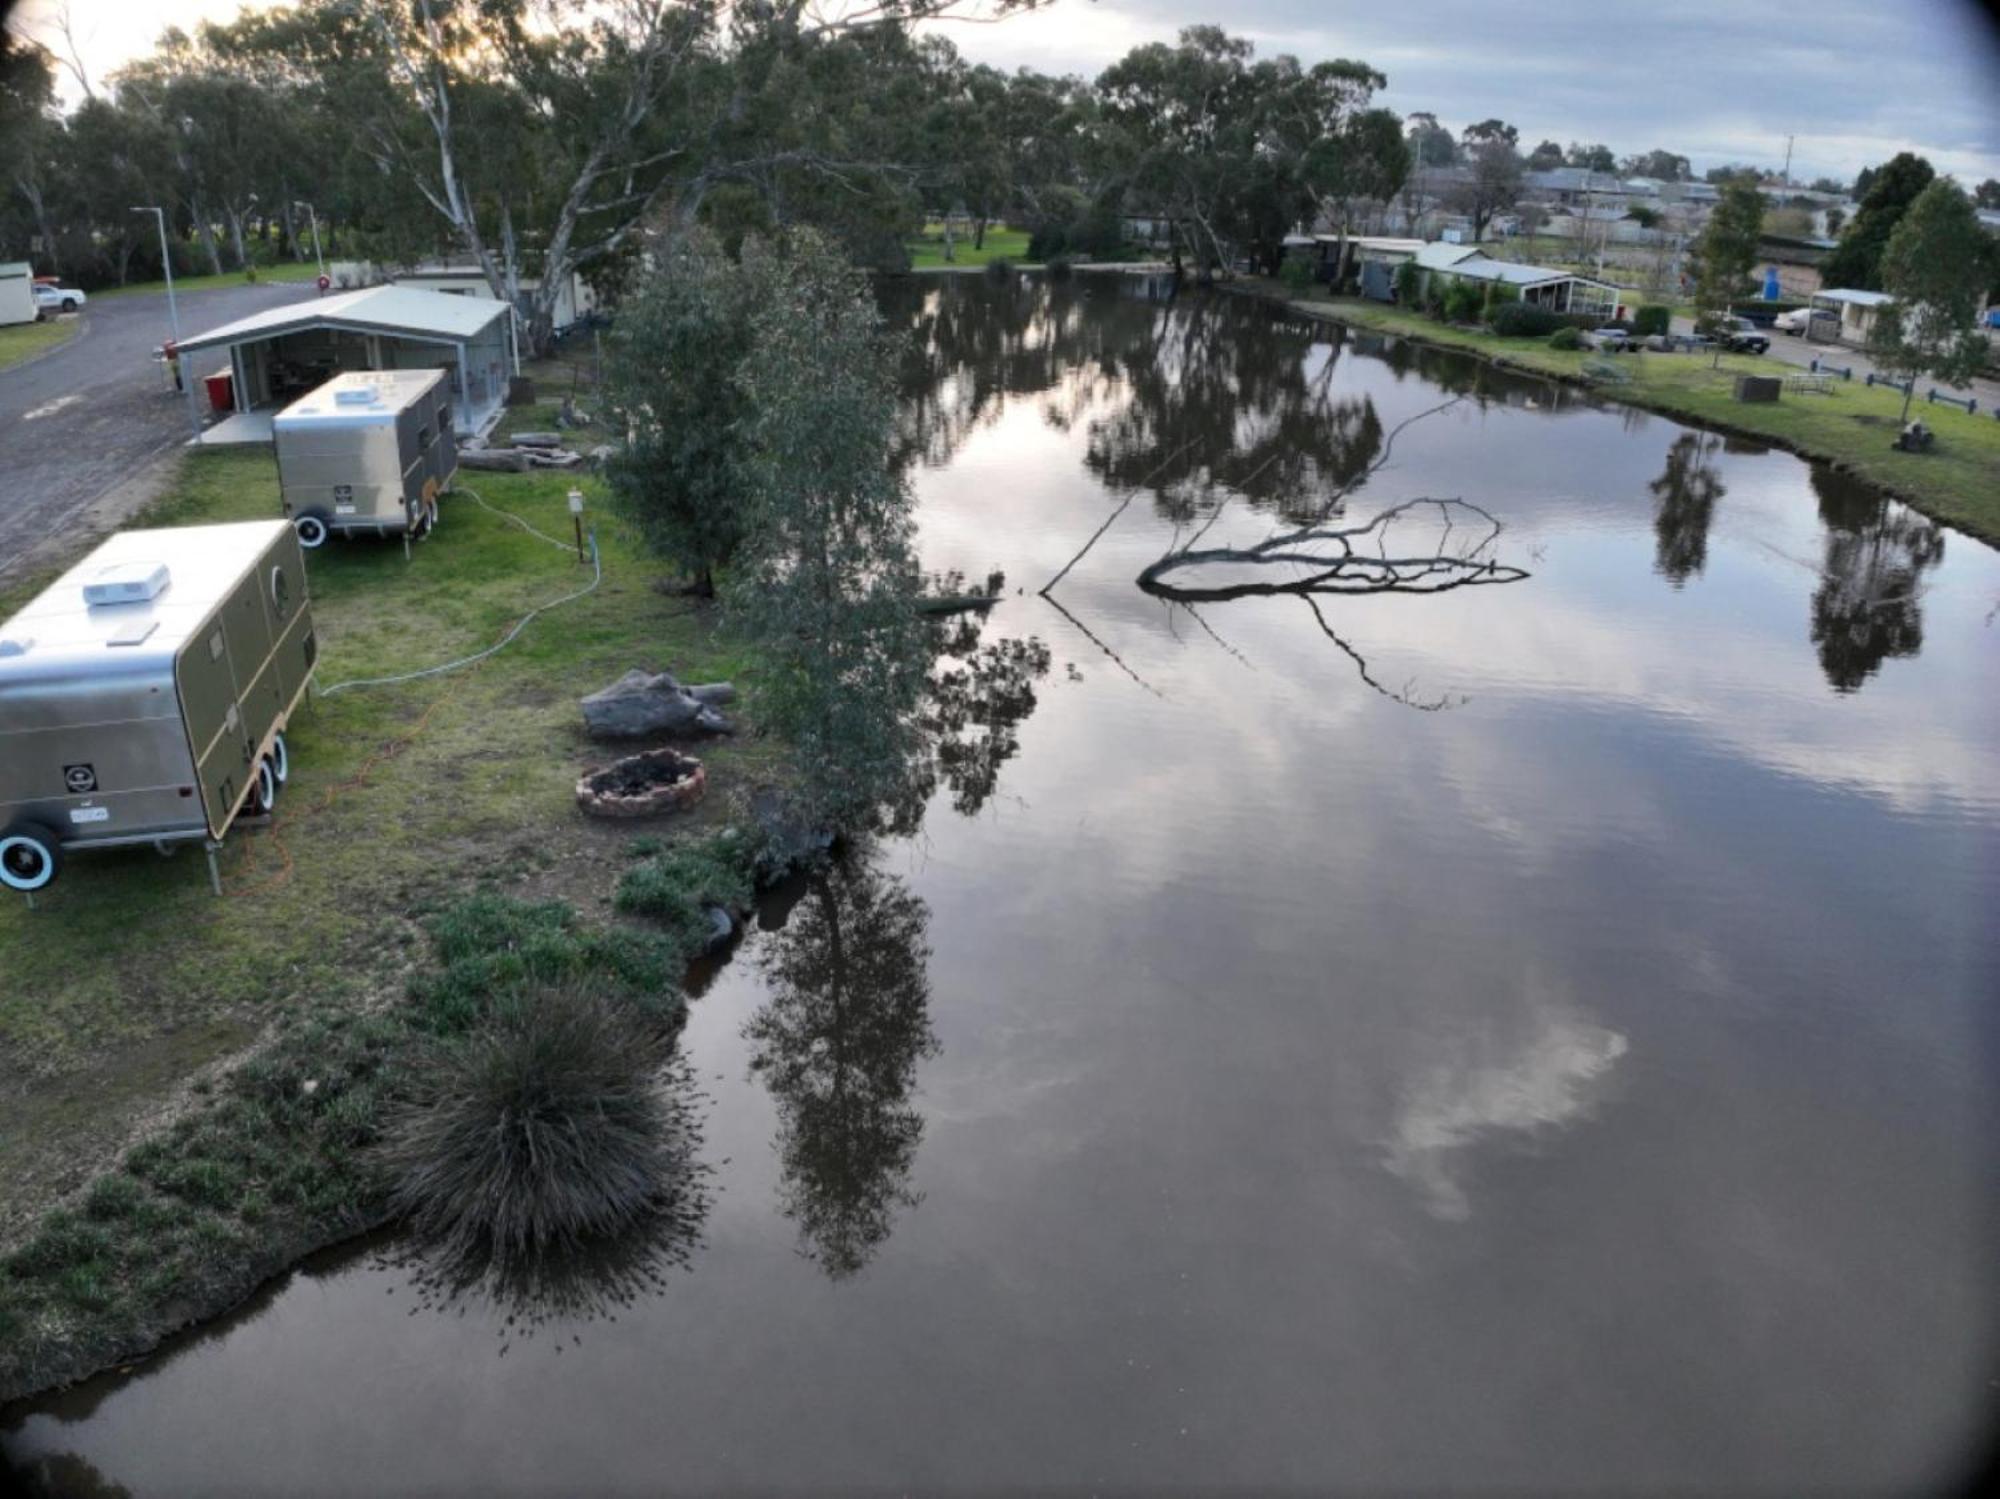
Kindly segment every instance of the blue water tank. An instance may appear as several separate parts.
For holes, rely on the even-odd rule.
[[[1774,301],[1780,299],[1780,290],[1779,273],[1776,266],[1768,266],[1766,270],[1762,295],[1764,300]]]

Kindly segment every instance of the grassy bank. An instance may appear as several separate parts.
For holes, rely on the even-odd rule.
[[[81,324],[76,318],[52,319],[8,326],[0,329],[0,371],[6,368],[66,342],[79,331]]]
[[[0,1001],[0,1052],[12,1081],[0,1103],[0,1158],[15,1246],[0,1277],[0,1394],[40,1388],[139,1352],[179,1325],[220,1312],[297,1255],[380,1221],[383,1193],[364,1157],[416,1044],[474,1023],[491,994],[554,966],[591,965],[636,978],[636,993],[669,997],[698,925],[669,903],[638,933],[620,932],[608,909],[622,874],[657,871],[665,854],[629,865],[629,830],[584,823],[570,801],[577,769],[595,757],[579,736],[574,697],[637,661],[737,681],[754,716],[754,674],[703,613],[648,587],[648,569],[610,535],[601,590],[532,626],[508,652],[464,673],[412,686],[334,695],[293,723],[293,777],[270,828],[236,830],[221,855],[225,899],[211,896],[197,855],[81,855],[34,909],[0,904],[10,980]],[[461,496],[408,565],[394,546],[336,543],[310,562],[324,683],[438,662],[491,642],[530,606],[575,587],[587,576],[574,561]],[[193,454],[148,523],[187,523],[273,514],[276,487],[268,450]],[[475,485],[485,499],[555,534],[566,525],[567,477],[493,475]],[[692,825],[718,821],[730,787],[773,769],[771,747],[748,735],[704,750],[713,789]],[[171,1098],[171,1122],[120,1156],[116,1140]],[[216,1067],[255,1044],[257,1060],[230,1072]],[[701,881],[674,886],[692,901]]]
[[[256,268],[255,283],[297,283],[314,281],[319,273],[318,263],[309,260],[303,263],[284,262]],[[173,288],[177,294],[254,284],[244,271],[237,270],[216,275],[176,276]],[[167,285],[163,279],[95,290],[88,293],[92,300],[143,295],[164,295]]]
[[[970,232],[956,236],[953,259],[947,261],[944,256],[944,238],[941,225],[929,225],[922,236],[907,242],[913,269],[933,269],[946,266],[979,267],[1002,258],[1018,265],[1026,261],[1030,236],[1028,231],[989,225],[982,245],[975,248]]]
[[[368,1012],[317,1006],[279,1019],[271,1043],[204,1093],[177,1123],[128,1151],[69,1205],[45,1215],[35,1232],[0,1265],[0,1400],[61,1384],[143,1354],[180,1327],[222,1314],[295,1259],[389,1220],[393,1178],[379,1152],[394,1119],[421,1094],[422,1072],[492,1027],[509,1008],[552,986],[586,984],[660,1035],[677,1030],[685,1014],[678,980],[700,943],[677,936],[671,919],[658,931],[590,927],[561,902],[533,903],[488,893],[454,900],[427,922],[430,956],[396,1002]],[[694,881],[684,899],[704,899],[707,885]]]
[[[32,911],[19,898],[0,902],[0,1182],[0,1242],[52,1267],[68,1313],[128,1328],[174,1321],[173,1308],[136,1321],[125,1299],[166,1297],[173,1278],[137,1290],[114,1253],[85,1274],[71,1251],[35,1250],[36,1225],[58,1200],[77,1194],[138,1135],[194,1111],[232,1061],[296,1028],[333,1027],[359,1037],[396,1006],[426,955],[425,924],[463,895],[482,890],[567,902],[593,924],[619,921],[610,907],[632,829],[585,821],[572,804],[579,769],[606,757],[584,741],[576,698],[636,665],[738,684],[740,735],[704,746],[710,794],[681,824],[696,830],[722,821],[733,790],[781,771],[780,750],[756,733],[756,663],[718,629],[709,610],[653,588],[656,572],[611,525],[600,525],[606,576],[598,591],[534,622],[505,653],[453,675],[322,698],[290,726],[292,776],[269,827],[234,829],[219,856],[224,898],[212,896],[198,848],[165,860],[151,849],[78,855]],[[439,530],[406,562],[396,544],[334,542],[309,561],[323,685],[440,663],[492,644],[530,608],[587,583],[589,570],[463,494],[447,498]],[[189,453],[167,493],[137,524],[181,524],[277,515],[276,469],[269,449]],[[366,1214],[339,1192],[296,1213],[187,1221],[217,1264],[275,1266],[324,1233],[329,1211],[344,1225]],[[566,492],[578,483],[601,522],[601,492],[588,477],[463,475],[486,501],[557,537],[569,532]],[[0,616],[16,608],[45,578],[0,594]],[[135,1206],[134,1234],[159,1226]],[[83,1249],[103,1248],[99,1233],[78,1231]]]
[[[1506,366],[1579,383],[1592,383],[1608,397],[1681,418],[1743,432],[1808,457],[1829,460],[1929,515],[2000,545],[2000,423],[1987,411],[1972,415],[1943,405],[1914,407],[1938,435],[1932,454],[1904,454],[1891,447],[1903,398],[1885,388],[1835,381],[1829,394],[1785,393],[1777,404],[1745,404],[1733,398],[1733,377],[1743,373],[1788,376],[1800,370],[1756,356],[1725,356],[1717,369],[1708,355],[1647,354],[1610,356],[1550,349],[1542,339],[1503,338],[1357,298],[1296,300],[1275,282],[1261,279],[1242,284],[1314,316],[1472,352]],[[1616,385],[1590,381],[1584,366],[1607,361],[1632,378]]]

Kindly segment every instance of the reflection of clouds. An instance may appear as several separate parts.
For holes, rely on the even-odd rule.
[[[1434,1066],[1404,1094],[1386,1150],[1387,1169],[1416,1186],[1434,1216],[1455,1221],[1467,1217],[1471,1209],[1460,1179],[1459,1152],[1498,1132],[1531,1133],[1565,1125],[1582,1116],[1594,1101],[1599,1084],[1627,1049],[1627,1039],[1619,1033],[1552,1009],[1538,1017],[1538,1028],[1523,1046],[1494,1055],[1470,1054]],[[1481,1045],[1467,1049],[1475,1054],[1498,1049]]]

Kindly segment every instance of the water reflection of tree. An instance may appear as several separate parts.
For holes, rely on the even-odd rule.
[[[0,1456],[0,1483],[5,1485],[4,1492],[19,1499],[131,1499],[131,1491],[125,1485],[106,1479],[92,1463],[77,1454],[61,1453],[41,1456],[16,1469],[10,1469]]]
[[[1685,432],[1670,445],[1663,473],[1648,486],[1655,498],[1656,568],[1677,589],[1705,567],[1708,534],[1716,504],[1727,491],[1724,483],[1709,463],[1717,445],[1705,432]]]
[[[1047,673],[1051,659],[1047,645],[1037,637],[1005,637],[988,642],[980,639],[987,619],[983,613],[965,613],[933,624],[934,663],[916,717],[915,746],[899,789],[883,809],[880,831],[897,836],[915,832],[940,784],[950,791],[953,808],[963,816],[977,815],[996,790],[1001,770],[1019,751],[1019,728],[1038,706],[1035,684]],[[960,588],[948,577],[939,591],[952,594]]]
[[[1942,562],[1945,536],[1938,525],[1851,478],[1819,465],[1810,474],[1825,531],[1822,577],[1811,604],[1811,636],[1828,683],[1838,692],[1853,693],[1890,657],[1916,656],[1922,645],[1922,576]]]
[[[782,929],[763,941],[759,961],[771,993],[744,1029],[754,1048],[751,1067],[761,1074],[778,1108],[782,1210],[800,1226],[804,1252],[836,1280],[863,1268],[889,1236],[898,1213],[919,1201],[909,1182],[923,1130],[923,1117],[913,1102],[919,1062],[939,1050],[928,1016],[928,907],[897,878],[873,867],[858,852],[807,877],[807,889]]]

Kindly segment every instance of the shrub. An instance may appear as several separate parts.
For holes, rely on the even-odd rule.
[[[1632,331],[1641,336],[1664,335],[1670,331],[1671,321],[1671,307],[1656,303],[1643,305],[1638,308],[1632,321]]]
[[[1576,350],[1582,347],[1581,331],[1574,327],[1566,326],[1556,330],[1548,336],[1548,346],[1554,350]]]
[[[656,1075],[666,1060],[666,1038],[594,988],[571,984],[524,994],[473,1035],[436,1047],[411,1104],[392,1120],[377,1157],[392,1177],[391,1205],[407,1216],[413,1231],[458,1264],[506,1271],[638,1225],[677,1187],[676,1128]]]
[[[1013,263],[1004,257],[995,257],[987,262],[984,268],[984,273],[987,279],[993,281],[1007,281],[1013,273]]]
[[[1295,293],[1303,293],[1311,287],[1314,281],[1313,265],[1309,260],[1299,256],[1288,256],[1280,263],[1279,278],[1287,289]]]
[[[1417,304],[1420,273],[1414,261],[1406,261],[1397,268],[1394,284],[1399,304],[1405,307],[1413,307]]]
[[[1484,300],[1484,290],[1479,284],[1461,279],[1454,279],[1445,290],[1442,300],[1442,311],[1447,320],[1460,323],[1475,321],[1479,316]]]
[[[1559,328],[1569,324],[1569,319],[1545,308],[1527,303],[1516,302],[1504,304],[1494,310],[1490,324],[1496,334],[1506,337],[1545,337]]]
[[[688,958],[698,955],[708,944],[711,928],[706,908],[713,905],[736,911],[748,906],[754,889],[750,871],[752,850],[748,839],[719,835],[706,839],[672,843],[629,869],[619,882],[614,903],[620,911],[652,917],[664,926],[666,939]]]

